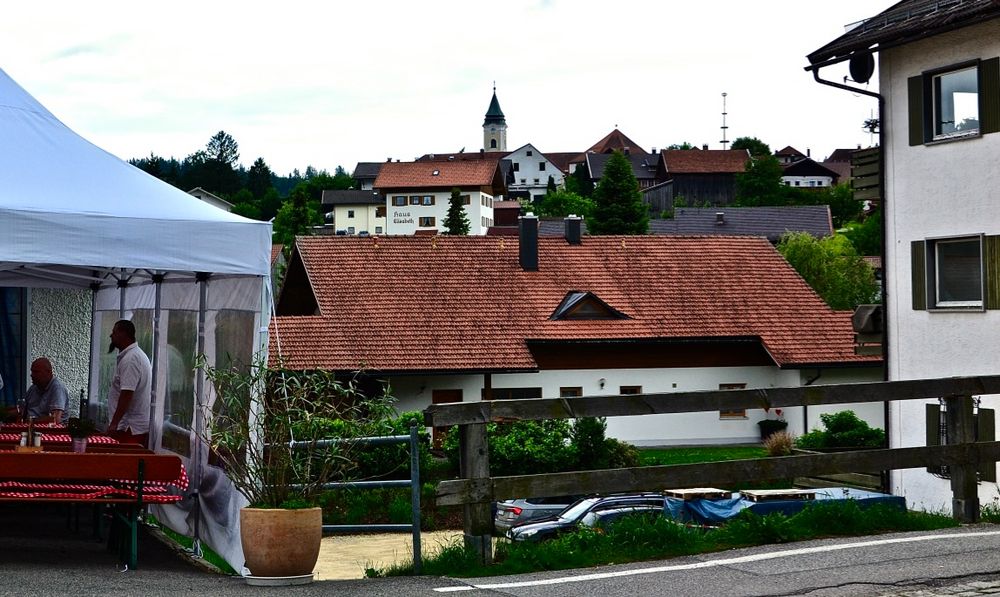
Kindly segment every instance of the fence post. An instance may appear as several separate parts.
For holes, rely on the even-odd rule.
[[[421,514],[420,509],[421,489],[419,469],[420,465],[420,447],[417,423],[411,423],[409,435],[411,482],[411,519],[413,527],[412,532],[412,541],[414,572],[419,575],[422,571],[421,535]]]
[[[980,508],[977,484],[977,462],[969,462],[949,467],[953,497],[953,517],[963,523],[974,523],[979,520]],[[949,444],[975,443],[975,428],[973,412],[973,401],[971,396],[950,396],[945,398],[946,410],[946,431]]]
[[[486,428],[484,423],[459,425],[459,437],[460,477],[467,479],[488,478],[490,474]],[[464,505],[464,538],[466,547],[474,549],[479,555],[480,561],[484,564],[492,564],[492,533],[493,525],[491,503],[472,503]]]

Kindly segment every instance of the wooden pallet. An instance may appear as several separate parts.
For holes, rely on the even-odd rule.
[[[669,497],[681,499],[685,501],[690,501],[698,499],[707,499],[711,500],[722,499],[728,499],[732,497],[731,492],[715,488],[689,488],[685,489],[669,489],[664,491],[664,494]]]
[[[774,489],[770,490],[742,490],[740,493],[743,498],[754,502],[758,502],[780,500],[811,500],[815,499],[815,492],[810,490],[788,489]]]

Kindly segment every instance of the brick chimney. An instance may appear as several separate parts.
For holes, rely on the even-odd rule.
[[[538,218],[531,213],[519,217],[519,263],[523,270],[528,271],[537,271],[539,263],[538,252]]]
[[[575,215],[570,215],[564,219],[565,240],[572,245],[580,245],[582,240],[582,218]]]

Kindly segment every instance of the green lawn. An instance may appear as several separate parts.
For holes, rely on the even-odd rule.
[[[719,445],[721,446],[704,446],[669,448],[652,448],[639,450],[640,466],[646,466],[683,464],[745,459],[762,458],[767,456],[765,449],[760,445],[748,446]]]

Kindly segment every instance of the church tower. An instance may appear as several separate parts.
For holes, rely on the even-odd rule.
[[[504,115],[500,107],[496,94],[496,89],[494,84],[493,95],[483,124],[484,136],[483,150],[488,151],[507,151],[506,136],[507,127]]]

